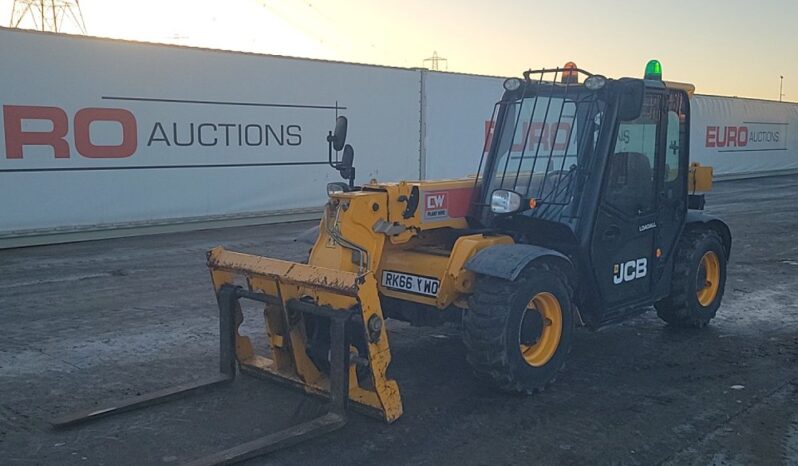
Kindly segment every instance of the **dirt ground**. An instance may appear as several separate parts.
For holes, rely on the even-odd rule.
[[[530,398],[497,393],[473,379],[456,326],[428,329],[391,324],[392,374],[401,386],[405,415],[391,426],[354,413],[346,428],[314,441],[247,463],[275,465],[384,464],[694,464],[699,465],[798,464],[798,175],[718,183],[707,199],[708,211],[726,218],[735,236],[726,291],[719,315],[706,330],[677,331],[664,325],[653,312],[596,333],[580,329],[566,371],[549,390]],[[111,240],[0,251],[0,464],[83,464],[130,465],[183,463],[306,419],[322,408],[322,402],[269,382],[241,376],[235,383],[177,401],[65,431],[50,431],[47,420],[56,415],[211,375],[218,371],[217,309],[204,263],[206,250],[215,246],[293,260],[302,259],[305,247],[291,239],[312,224],[296,223]]]

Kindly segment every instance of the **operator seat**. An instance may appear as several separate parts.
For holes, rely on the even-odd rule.
[[[653,172],[649,158],[644,154],[636,152],[617,152],[610,157],[610,163],[608,189],[608,197],[614,206],[627,213],[635,213],[650,210],[653,191]]]

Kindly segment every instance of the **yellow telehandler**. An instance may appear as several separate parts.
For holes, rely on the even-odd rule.
[[[649,62],[644,79],[611,79],[579,69],[570,63],[563,68],[531,70],[504,82],[504,94],[493,110],[493,124],[476,176],[454,180],[356,184],[352,147],[346,143],[347,119],[340,116],[328,138],[330,164],[348,181],[328,184],[328,200],[306,265],[215,248],[208,253],[208,264],[220,311],[220,376],[61,418],[56,424],[67,425],[159,402],[205,386],[232,380],[237,371],[261,375],[331,399],[329,413],[311,421],[204,458],[198,464],[222,464],[250,458],[343,426],[348,405],[392,423],[403,414],[399,385],[387,375],[391,355],[385,319],[398,319],[418,326],[460,322],[468,360],[477,376],[501,390],[531,394],[546,387],[563,367],[578,325],[594,329],[631,317],[653,305],[661,319],[674,326],[703,327],[715,316],[723,296],[732,233],[723,221],[700,212],[712,181],[711,168],[689,164],[690,86],[662,82],[659,61]],[[241,299],[262,303],[269,345],[257,345],[237,331],[242,322]]]

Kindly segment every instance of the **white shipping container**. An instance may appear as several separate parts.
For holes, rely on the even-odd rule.
[[[0,217],[0,247],[140,233],[198,228],[220,221],[227,225],[317,217],[325,200],[325,183],[341,179],[327,164],[327,134],[340,113],[350,118],[348,141],[354,146],[357,181],[454,178],[476,174],[491,126],[494,104],[501,98],[503,78],[353,64],[131,42],[0,28],[0,111],[0,195],[5,201]],[[717,177],[751,176],[798,171],[798,104],[698,95],[692,98],[691,160],[713,166]]]
[[[326,135],[340,113],[350,118],[349,140],[355,149],[359,180],[418,178],[419,169],[419,75],[418,71],[135,43],[0,29],[0,52],[4,65],[0,69],[0,100],[4,122],[0,136],[0,196],[6,200],[0,220],[0,233],[7,235],[32,230],[75,229],[179,219],[309,210],[318,212],[326,197],[326,182],[341,179],[327,164]]]
[[[502,78],[463,75],[435,72],[425,72],[422,80],[424,140],[422,156],[425,179],[455,178],[476,174],[479,164],[489,131],[495,103],[499,101],[504,91]]]
[[[691,101],[691,156],[693,160],[713,167],[716,177],[731,177],[758,176],[773,173],[782,173],[798,170],[798,104],[748,99],[697,95]]]

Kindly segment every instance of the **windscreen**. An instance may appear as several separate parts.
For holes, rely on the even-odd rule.
[[[486,203],[490,202],[491,193],[497,189],[511,190],[520,194],[525,200],[534,199],[537,207],[524,213],[528,215],[556,221],[570,220],[575,215],[578,193],[585,181],[582,175],[590,173],[589,168],[602,123],[604,104],[592,91],[562,91],[543,93],[500,103],[498,133],[491,142],[497,145],[494,152],[490,150],[489,166],[484,167],[487,185],[484,191]]]

